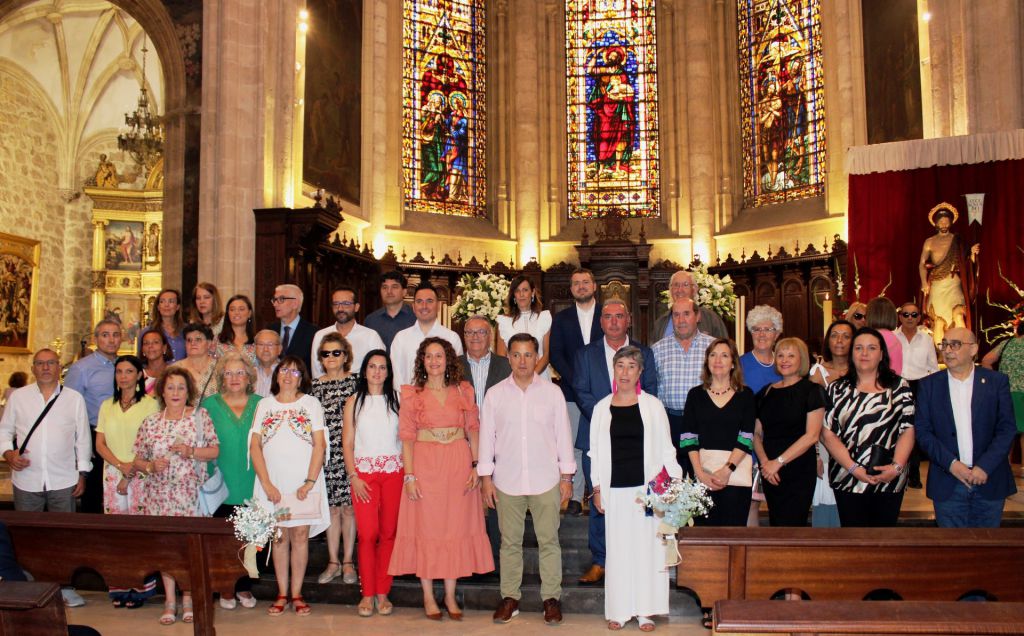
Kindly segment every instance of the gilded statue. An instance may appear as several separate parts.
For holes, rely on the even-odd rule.
[[[926,313],[932,318],[934,342],[940,343],[946,329],[954,327],[965,327],[972,330],[970,303],[974,299],[978,257],[981,245],[975,244],[965,253],[963,239],[950,230],[958,219],[958,211],[950,203],[940,203],[929,212],[928,219],[937,232],[924,242],[919,265],[919,271]]]
[[[101,154],[99,160],[98,168],[95,174],[95,178],[96,186],[100,188],[117,188],[119,181],[115,166],[108,158],[107,154]]]

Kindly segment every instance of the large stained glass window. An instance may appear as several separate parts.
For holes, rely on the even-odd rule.
[[[659,171],[655,0],[566,0],[567,117],[568,143],[568,215],[573,219],[598,217],[610,213],[632,216],[659,217]]]
[[[403,152],[405,202],[406,210],[469,216],[484,216],[486,203],[485,14],[484,0],[404,0],[403,41],[403,99],[404,121]]]
[[[826,133],[825,129],[819,0],[738,0],[738,36],[740,68],[744,181],[744,205],[754,207],[820,195],[823,191]]]

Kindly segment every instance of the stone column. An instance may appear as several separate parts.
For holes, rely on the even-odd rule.
[[[540,66],[538,40],[542,32],[537,4],[531,0],[520,0],[511,4],[515,22],[512,30],[508,58],[511,68],[509,74],[514,89],[509,94],[512,147],[509,171],[511,185],[511,207],[514,212],[514,238],[518,240],[517,264],[524,264],[531,257],[539,257],[540,205],[541,198],[540,133],[541,108],[538,77]]]
[[[206,0],[204,7],[202,126],[201,131],[199,249],[198,279],[213,282],[225,297],[235,293],[254,293],[254,208],[285,205],[292,194],[293,170],[291,147],[295,94],[295,43],[298,0],[266,3],[255,0]]]

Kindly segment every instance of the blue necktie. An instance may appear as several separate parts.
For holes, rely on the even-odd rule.
[[[284,334],[282,340],[282,356],[286,354],[290,343],[290,336],[291,326],[284,326]]]

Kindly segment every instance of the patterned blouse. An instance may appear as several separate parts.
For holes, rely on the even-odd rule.
[[[912,393],[906,380],[900,378],[898,387],[877,393],[868,393],[857,390],[850,382],[842,380],[831,383],[827,390],[831,405],[826,411],[824,426],[837,436],[849,451],[854,461],[866,466],[871,455],[871,446],[879,445],[893,453],[899,437],[913,425],[915,407]],[[903,491],[908,477],[906,472],[887,484],[870,485],[860,481],[836,462],[830,462],[829,471],[830,482],[833,489],[853,493],[891,493]]]

